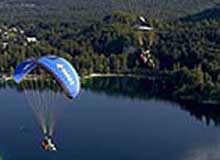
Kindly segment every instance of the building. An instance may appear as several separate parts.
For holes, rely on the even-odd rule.
[[[28,43],[34,43],[38,42],[37,38],[35,37],[27,37],[26,39]]]

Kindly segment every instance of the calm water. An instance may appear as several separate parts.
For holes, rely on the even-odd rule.
[[[54,139],[58,147],[58,153],[48,153],[42,150],[40,144],[42,137],[40,130],[30,109],[20,94],[14,89],[8,88],[0,89],[0,152],[4,160],[216,160],[220,158],[220,131],[218,125],[208,121],[210,115],[203,115],[198,111],[183,110],[178,104],[151,99],[146,100],[133,98],[128,98],[121,96],[112,96],[109,94],[94,92],[90,90],[83,90],[77,100],[71,103],[66,103],[61,106],[63,111],[60,117],[59,123],[57,127]],[[217,115],[214,119],[218,119]]]

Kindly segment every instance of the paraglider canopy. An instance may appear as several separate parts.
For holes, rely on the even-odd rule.
[[[144,23],[146,23],[146,19],[142,16],[139,16],[139,20]]]
[[[135,28],[141,31],[152,31],[154,29],[152,27],[140,25],[136,25],[138,26],[135,26]]]
[[[33,58],[26,60],[19,65],[17,67],[13,75],[13,79],[18,83],[19,83],[33,70],[37,67],[40,67],[46,70],[54,76],[54,77],[59,83],[62,87],[64,91],[70,98],[74,98],[79,94],[80,88],[80,84],[79,77],[76,71],[68,61],[63,58],[52,55],[47,55],[49,56],[45,56],[38,59]]]
[[[136,25],[136,29],[144,31],[149,31],[153,30],[153,26],[152,28],[149,23],[147,21],[145,17],[141,16],[138,17],[139,22],[138,23],[140,24]]]

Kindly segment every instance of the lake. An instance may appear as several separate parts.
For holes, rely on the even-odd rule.
[[[86,86],[82,90],[79,97],[71,102],[63,102],[61,106],[62,112],[60,113],[54,136],[54,140],[57,145],[58,150],[55,154],[44,151],[41,147],[41,141],[43,136],[34,116],[21,93],[14,87],[8,86],[1,88],[0,93],[0,159],[7,160],[106,160],[200,160],[217,160],[220,156],[220,132],[219,127],[220,115],[220,111],[216,110],[214,112],[203,108],[199,106],[188,106],[153,97],[144,98],[137,89],[137,96],[132,92],[126,91],[133,94],[127,94],[122,88],[120,93],[120,85],[116,87],[118,90],[111,88],[111,92],[101,87],[91,87],[91,84]],[[108,82],[100,82],[102,86]],[[126,82],[120,84],[125,86]]]

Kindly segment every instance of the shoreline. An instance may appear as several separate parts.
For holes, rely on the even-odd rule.
[[[4,75],[5,74],[0,74],[0,81],[7,81],[12,80],[12,76]]]
[[[86,79],[95,78],[102,77],[100,78],[105,77],[123,77],[138,78],[151,78],[149,76],[145,75],[130,74],[124,74],[110,73],[103,74],[101,73],[92,73],[92,74],[85,76],[82,77],[82,79]]]
[[[146,78],[150,80],[153,80],[152,76],[147,75],[127,74],[110,73],[105,74],[99,73],[92,73],[92,74],[80,77],[81,80],[86,80],[94,78],[103,78],[120,77],[137,78],[137,79]],[[220,103],[220,101],[216,100],[206,100],[199,102],[195,101],[195,99],[179,97],[178,96],[177,101],[183,101],[191,103],[191,102],[206,105],[219,105]],[[0,82],[6,82],[11,81],[13,80],[12,76],[1,74],[0,75]],[[24,79],[27,80],[35,80],[38,78],[34,75],[29,75]]]
[[[147,78],[151,79],[152,77],[145,75],[130,74],[126,74],[110,73],[105,73],[107,74],[99,73],[92,73],[92,74],[80,77],[80,79],[84,79],[84,80],[92,78],[96,78],[100,77],[100,78],[104,77],[102,78],[107,77],[122,77],[137,78]],[[7,81],[5,82],[12,80],[13,80],[12,76],[4,75],[0,75],[0,81]],[[32,80],[36,79],[36,76],[34,75],[28,75],[30,76],[26,76],[25,80]]]

